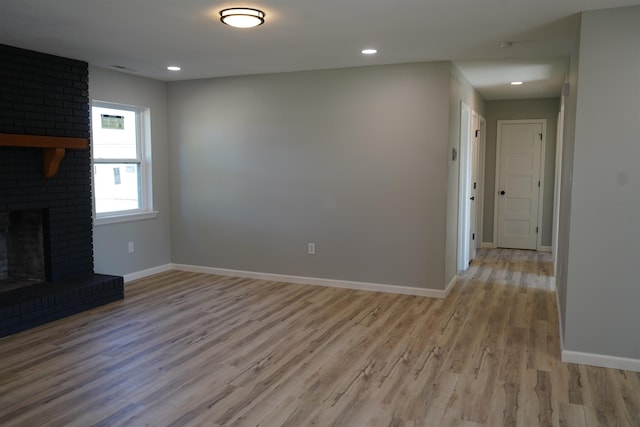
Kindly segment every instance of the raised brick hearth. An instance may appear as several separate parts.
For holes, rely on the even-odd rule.
[[[123,299],[123,282],[121,277],[95,274],[85,278],[52,283],[45,283],[17,289],[0,294],[1,301],[0,308],[0,337],[12,334],[115,301]]]
[[[0,147],[0,213],[30,210],[43,210],[43,247],[45,262],[45,282],[0,293],[0,337],[37,325],[123,298],[123,277],[94,275],[93,264],[91,175],[90,149],[67,149],[55,176],[46,179],[43,174],[43,150],[39,148]],[[0,45],[0,133],[5,134],[90,138],[88,83],[88,64],[83,62]]]

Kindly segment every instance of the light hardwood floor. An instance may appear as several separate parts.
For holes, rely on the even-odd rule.
[[[550,289],[551,266],[548,256],[526,251],[482,250],[466,274],[459,279],[446,300],[260,281],[181,272],[167,272],[128,284],[125,300],[0,340],[0,425],[5,426],[170,426],[464,426],[640,426],[640,373],[560,363],[557,312],[554,293]]]

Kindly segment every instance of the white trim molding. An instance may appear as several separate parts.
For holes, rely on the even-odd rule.
[[[460,123],[458,149],[458,204],[457,241],[457,271],[464,271],[468,266],[470,259],[470,236],[471,224],[470,203],[471,158],[470,160],[472,125],[472,110],[462,99],[460,102]]]
[[[176,270],[209,274],[246,278],[259,280],[274,281],[298,284],[322,286],[356,290],[420,296],[436,298],[446,298],[451,287],[457,277],[455,277],[445,290],[430,289],[415,287],[382,284],[339,280],[300,276],[296,276],[257,272],[181,264],[172,264],[172,269]]]
[[[582,364],[615,369],[620,369],[629,371],[640,372],[640,360],[622,357],[598,354],[588,353],[566,350],[563,349],[561,359],[563,362],[568,363]]]
[[[170,263],[168,264],[162,265],[124,275],[124,282],[127,283],[136,280],[140,279],[156,274],[168,271],[173,269],[173,265]]]
[[[490,249],[496,249],[497,247],[495,243],[491,242],[482,242],[481,244],[481,248]],[[546,252],[551,253],[552,251],[552,247],[550,246],[540,246],[538,249],[539,252]]]
[[[448,295],[450,291],[457,282],[458,278],[458,275],[454,275],[454,276],[451,280],[447,285],[444,291],[445,296],[444,297],[448,296]]]
[[[157,219],[159,212],[157,211],[146,211],[144,212],[138,212],[134,213],[113,215],[113,216],[94,217],[94,226],[99,226],[118,223],[152,219]]]

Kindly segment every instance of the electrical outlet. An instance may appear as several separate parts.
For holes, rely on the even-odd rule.
[[[308,254],[311,255],[315,255],[316,253],[315,243],[308,243]]]
[[[133,253],[134,251],[134,242],[130,241],[129,243],[128,241],[128,251],[129,253]]]

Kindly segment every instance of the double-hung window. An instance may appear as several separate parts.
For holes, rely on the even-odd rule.
[[[92,105],[92,114],[91,119],[92,129],[93,179],[94,204],[96,223],[104,223],[145,218],[155,216],[152,210],[150,194],[150,176],[149,153],[145,144],[148,133],[147,112],[144,108],[94,101]]]

